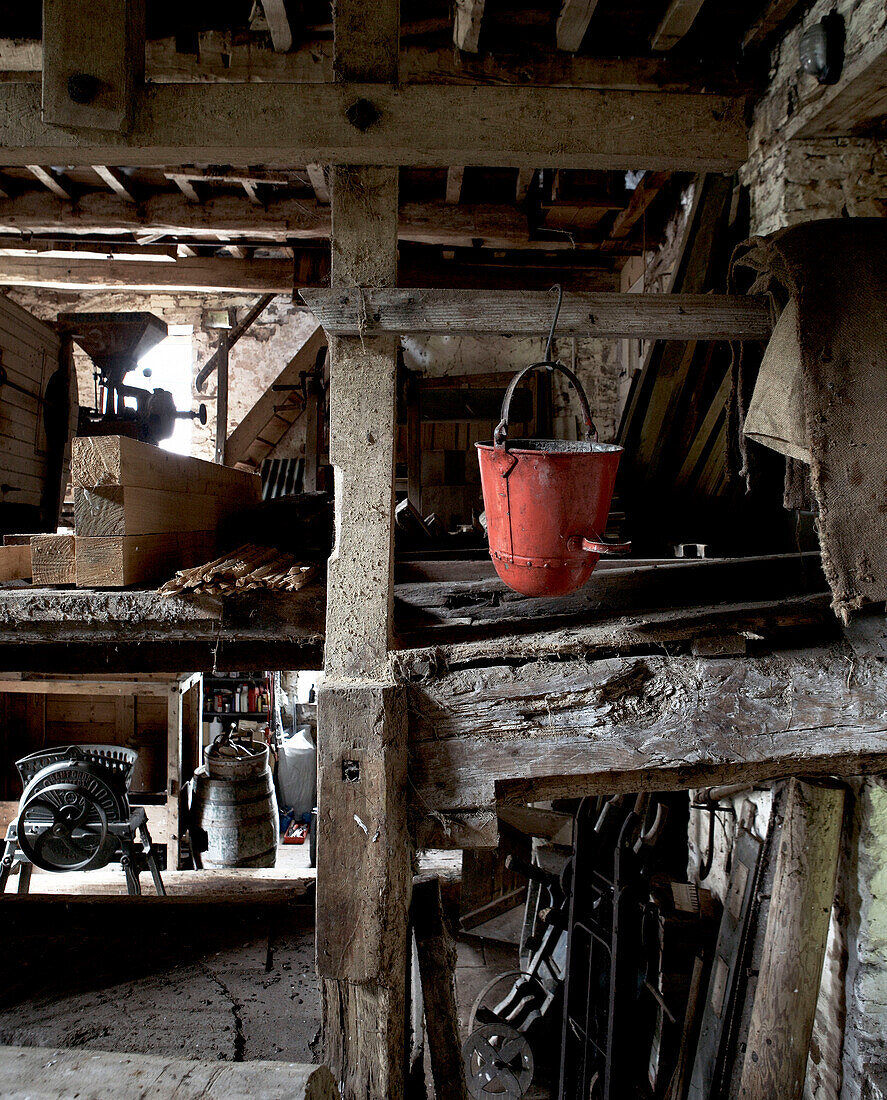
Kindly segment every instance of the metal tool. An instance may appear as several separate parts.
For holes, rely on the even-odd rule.
[[[59,315],[60,328],[71,336],[95,363],[97,383],[94,409],[81,408],[78,435],[124,434],[154,444],[171,437],[177,419],[197,419],[202,425],[207,423],[206,407],[202,403],[196,411],[177,411],[171,392],[162,388],[151,390],[123,384],[124,375],[137,368],[138,360],[168,335],[168,329],[164,322],[149,312],[114,312],[110,313],[69,313]],[[135,400],[135,409],[126,404],[127,399]]]

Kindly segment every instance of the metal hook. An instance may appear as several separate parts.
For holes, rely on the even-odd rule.
[[[551,361],[551,351],[556,328],[563,299],[563,289],[561,284],[556,284],[550,288],[549,293],[557,292],[558,298],[546,345],[545,356],[545,361]]]

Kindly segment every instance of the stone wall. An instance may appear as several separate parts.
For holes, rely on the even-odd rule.
[[[887,142],[874,139],[823,139],[812,141],[786,140],[786,130],[797,111],[823,94],[816,78],[800,70],[799,41],[803,29],[835,10],[845,19],[846,37],[845,51],[848,62],[877,37],[887,37],[887,7],[882,0],[815,0],[799,25],[791,30],[772,52],[769,91],[757,104],[750,133],[750,157],[740,176],[750,191],[752,232],[764,235],[797,222],[839,217],[880,216],[887,214]]]

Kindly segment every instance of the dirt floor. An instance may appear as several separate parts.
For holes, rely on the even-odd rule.
[[[0,1043],[5,1045],[73,1047],[196,1058],[238,1061],[259,1059],[315,1062],[320,1023],[319,989],[314,971],[314,931],[312,927],[276,935],[271,970],[267,971],[268,934],[174,966],[127,981],[29,999],[0,1011]]]

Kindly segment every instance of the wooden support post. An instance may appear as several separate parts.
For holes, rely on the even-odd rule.
[[[455,949],[444,924],[439,881],[436,876],[420,876],[414,879],[411,912],[417,947],[425,1011],[425,1018],[435,1095],[448,1100],[469,1100],[462,1061],[454,983]]]
[[[739,1095],[746,1100],[799,1100],[803,1093],[808,1054],[820,984],[831,910],[833,902],[843,815],[844,793],[842,788],[813,786],[792,778],[789,787],[785,818],[780,841],[763,951],[749,1029]]]
[[[175,871],[179,866],[181,839],[182,809],[182,761],[183,741],[182,718],[182,700],[178,683],[170,684],[167,702],[167,819],[170,831],[170,838],[167,858],[169,868]]]
[[[336,543],[329,564],[324,684],[319,697],[319,798],[316,944],[322,987],[325,1056],[348,1100],[403,1096],[405,1052],[405,990],[411,874],[406,801],[406,716],[403,695],[394,683],[389,658],[393,596],[393,527],[397,337],[385,333],[378,337],[343,337],[330,341],[330,459],[335,469]],[[332,286],[396,285],[398,170],[390,167],[336,167],[331,172]],[[337,81],[393,82],[397,79],[399,3],[389,0],[367,8],[360,0],[338,0],[334,7],[335,75]]]
[[[217,352],[217,385],[215,463],[224,464],[226,451],[228,414],[229,364],[229,338],[227,330],[220,330]]]

